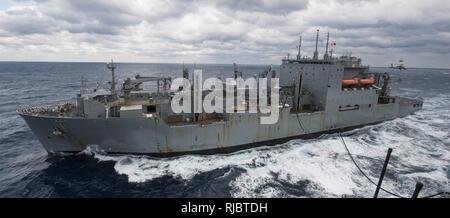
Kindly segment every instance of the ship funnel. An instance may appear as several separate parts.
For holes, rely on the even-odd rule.
[[[318,60],[318,49],[317,51],[318,47],[318,43],[319,33],[319,29],[317,29],[316,37],[315,50],[313,57],[313,60]]]

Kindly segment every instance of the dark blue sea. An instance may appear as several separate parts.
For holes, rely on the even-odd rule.
[[[366,180],[351,161],[338,135],[332,134],[309,140],[295,140],[280,145],[255,148],[224,155],[189,155],[165,159],[127,155],[108,155],[93,149],[88,149],[75,155],[48,155],[34,135],[15,111],[18,106],[46,104],[73,98],[80,90],[82,76],[86,81],[86,89],[96,88],[96,82],[104,83],[111,78],[103,63],[48,63],[0,62],[0,197],[372,197],[376,188]],[[425,184],[420,197],[443,191],[449,191],[450,169],[450,69],[411,69],[400,71],[374,67],[372,71],[391,72],[393,76],[392,94],[424,99],[424,109],[416,114],[345,133],[344,138],[350,150],[361,167],[373,180],[377,181],[388,147],[394,148],[383,186],[384,188],[403,196],[411,196],[417,181]],[[181,76],[181,64],[124,64],[118,64],[118,78],[122,79],[135,74]],[[207,75],[215,75],[223,78],[232,77],[233,65],[196,65]],[[240,68],[247,77],[260,72],[266,67],[245,65]],[[380,197],[393,197],[381,191]],[[192,63],[188,68],[193,69]]]

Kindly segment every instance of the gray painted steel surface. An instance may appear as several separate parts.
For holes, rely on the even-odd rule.
[[[209,151],[214,150],[218,152],[241,145],[256,144],[282,139],[371,124],[409,115],[422,108],[422,101],[413,99],[390,96],[388,86],[389,78],[368,72],[368,67],[360,66],[361,60],[350,57],[333,58],[329,57],[325,60],[298,59],[283,59],[279,74],[281,90],[279,121],[271,125],[260,124],[260,117],[267,115],[249,113],[219,114],[219,118],[203,122],[196,121],[194,114],[183,114],[182,122],[174,123],[169,122],[173,114],[169,106],[170,95],[166,93],[153,93],[142,96],[130,94],[133,88],[128,89],[125,96],[116,96],[115,92],[87,98],[78,97],[77,109],[72,108],[61,114],[56,114],[28,108],[18,109],[18,113],[26,122],[48,152],[76,152],[84,150],[87,146],[94,145],[107,152],[116,153],[169,154],[177,153]],[[344,87],[342,80],[356,77],[364,78],[371,77],[377,78],[376,84],[365,86]],[[121,117],[119,112],[129,109],[125,105],[143,106],[143,115]],[[140,84],[140,81],[131,81],[130,84]],[[187,76],[185,68],[182,75]],[[158,80],[151,77],[152,81]],[[283,103],[281,99],[287,99]]]

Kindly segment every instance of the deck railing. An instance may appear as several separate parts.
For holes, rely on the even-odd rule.
[[[73,116],[76,112],[76,104],[73,102],[61,102],[50,105],[32,106],[19,106],[17,110],[16,111],[21,114],[28,115],[39,115],[43,116],[62,117]]]

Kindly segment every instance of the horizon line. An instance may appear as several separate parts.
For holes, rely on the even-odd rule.
[[[60,61],[42,60],[38,61],[30,60],[32,61],[12,60],[0,60],[0,63],[55,63],[84,63],[97,64],[110,63],[107,61],[103,62],[99,61]],[[196,65],[194,64],[209,65],[231,65],[234,63],[210,63],[188,62],[154,62],[116,62],[114,63],[121,64],[191,64]],[[450,69],[450,67],[419,67],[416,66],[412,67],[407,67],[407,69],[442,69],[446,70]],[[240,63],[234,62],[239,65],[255,66],[259,66],[278,65],[278,64],[269,63],[267,64],[244,63]],[[376,66],[366,65],[370,68],[389,68],[389,66]]]

